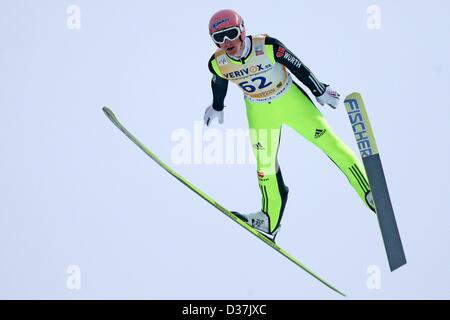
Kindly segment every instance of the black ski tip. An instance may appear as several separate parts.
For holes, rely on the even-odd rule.
[[[403,266],[407,264],[406,257],[404,256],[404,252],[403,254],[400,258],[399,256],[396,261],[390,262],[390,271],[393,272]]]

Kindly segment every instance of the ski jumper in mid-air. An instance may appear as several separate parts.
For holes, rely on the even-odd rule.
[[[209,24],[209,32],[218,49],[209,60],[209,68],[213,75],[211,83],[213,95],[213,102],[206,110],[204,116],[205,125],[209,125],[214,118],[218,117],[219,123],[223,123],[224,101],[227,91],[229,80],[235,83],[243,90],[252,147],[257,161],[257,177],[262,196],[262,209],[255,213],[237,215],[257,230],[274,237],[278,231],[288,194],[288,189],[284,182],[277,159],[282,124],[287,125],[318,147],[335,163],[346,176],[352,186],[366,205],[375,212],[369,183],[364,169],[351,149],[337,137],[325,119],[312,101],[299,85],[292,81],[290,72],[307,87],[321,105],[327,104],[335,109],[339,102],[339,93],[328,85],[320,82],[298,58],[278,40],[267,35],[247,36],[242,16],[231,10],[221,10],[213,15]]]

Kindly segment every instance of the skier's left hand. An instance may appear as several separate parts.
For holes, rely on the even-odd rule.
[[[317,97],[316,98],[318,102],[322,105],[327,104],[334,109],[336,109],[337,105],[339,104],[339,100],[340,94],[335,90],[328,85],[327,84],[326,90],[323,94]]]

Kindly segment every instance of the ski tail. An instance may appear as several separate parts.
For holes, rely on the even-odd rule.
[[[171,168],[162,161],[143,144],[121,124],[113,112],[108,107],[102,107],[105,114],[117,128],[121,131],[146,154],[166,171],[173,176],[187,187],[227,216],[272,248],[295,264],[327,287],[339,294],[345,297],[345,294],[330,284],[304,265],[299,261],[268,238],[254,229],[230,211],[225,208],[192,184]]]

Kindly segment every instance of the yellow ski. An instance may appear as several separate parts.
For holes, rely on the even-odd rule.
[[[163,162],[135,137],[122,125],[112,111],[108,108],[104,106],[103,110],[106,115],[113,123],[121,131],[146,154],[165,170],[186,186],[227,216],[265,243],[270,247],[281,254],[308,273],[322,283],[334,291],[343,296],[346,295],[340,291],[317,275],[279,246],[268,238],[251,227],[240,219],[230,211],[225,208],[215,201],[184,178]]]

